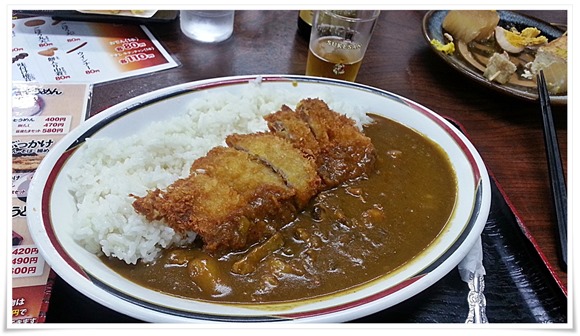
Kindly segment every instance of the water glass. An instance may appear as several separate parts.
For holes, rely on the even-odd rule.
[[[190,38],[196,41],[208,43],[215,43],[223,41],[229,38],[233,32],[234,16],[235,10],[180,10],[180,26],[183,33]]]

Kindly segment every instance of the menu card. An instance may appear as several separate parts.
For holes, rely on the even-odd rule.
[[[64,83],[42,84],[30,82],[13,82],[12,89],[12,233],[12,323],[39,323],[44,322],[50,294],[53,273],[41,255],[29,232],[26,217],[26,200],[28,193],[28,187],[39,164],[51,148],[63,137],[87,118],[92,85],[84,83]]]
[[[12,324],[41,323],[45,321],[54,273],[42,257],[29,232],[26,217],[26,202],[28,187],[36,169],[46,154],[58,141],[86,119],[88,115],[92,84],[131,77],[176,67],[177,64],[146,27],[141,25],[59,20],[46,15],[22,17],[15,13],[12,23],[12,215]]]
[[[57,82],[79,82],[98,83],[168,69],[178,65],[148,30],[145,26],[126,24],[57,20],[50,17],[39,16],[13,19],[12,24],[12,81]]]

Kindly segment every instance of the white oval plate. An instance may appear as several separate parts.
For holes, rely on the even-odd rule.
[[[142,95],[111,107],[86,121],[57,143],[44,159],[36,172],[30,187],[27,202],[29,229],[43,256],[59,276],[84,295],[105,306],[124,314],[149,322],[338,322],[351,320],[383,310],[414,296],[439,280],[454,268],[468,252],[482,232],[489,213],[491,194],[489,178],[483,161],[471,143],[458,130],[442,117],[422,106],[398,95],[360,84],[312,77],[285,75],[265,75],[261,76],[239,76],[204,80],[175,86]],[[449,156],[457,176],[459,193],[452,218],[436,241],[421,254],[406,265],[388,275],[353,290],[312,300],[287,304],[255,304],[239,305],[204,302],[180,298],[143,288],[117,274],[104,265],[100,259],[77,244],[72,237],[72,215],[75,211],[75,202],[68,191],[70,184],[67,173],[75,159],[75,149],[83,145],[87,137],[97,138],[104,137],[121,138],[157,120],[165,120],[185,111],[187,103],[208,93],[219,92],[238,93],[257,82],[261,87],[296,94],[302,98],[324,96],[331,97],[335,102],[362,106],[369,112],[393,119],[425,135],[440,145]]]

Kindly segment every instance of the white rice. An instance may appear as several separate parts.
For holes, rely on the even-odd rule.
[[[194,97],[188,109],[167,120],[153,123],[141,131],[122,139],[88,139],[75,155],[80,155],[78,166],[71,170],[69,175],[72,187],[71,192],[77,203],[73,233],[74,239],[91,253],[119,258],[127,263],[134,264],[139,260],[152,261],[162,249],[174,245],[188,244],[195,239],[195,233],[180,235],[161,221],[147,222],[143,216],[136,213],[132,206],[133,199],[129,194],[144,196],[148,190],[158,188],[163,189],[176,180],[188,176],[191,164],[195,159],[204,155],[214,146],[225,145],[224,138],[231,133],[246,133],[268,130],[262,116],[276,111],[284,104],[294,108],[298,101],[308,97],[294,95],[290,90],[275,90],[259,83],[254,83],[245,87],[241,95],[208,91]],[[370,120],[362,108],[356,108],[343,103],[334,103],[328,92],[316,92],[310,97],[323,99],[333,109],[354,119],[360,126]]]

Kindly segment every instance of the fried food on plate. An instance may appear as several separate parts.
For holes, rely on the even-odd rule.
[[[321,185],[321,180],[316,171],[316,167],[314,159],[308,156],[302,151],[283,138],[277,136],[271,133],[256,133],[252,134],[234,134],[227,137],[226,142],[229,146],[246,151],[251,154],[257,156],[283,177],[288,185],[296,190],[296,200],[298,208],[304,208],[312,197],[318,193]]]
[[[203,238],[206,249],[211,251],[238,249],[257,241],[269,231],[275,231],[278,227],[269,227],[269,219],[275,216],[285,218],[289,214],[295,212],[293,202],[294,190],[286,186],[282,177],[247,153],[226,147],[214,147],[207,155],[196,160],[191,167],[191,174],[186,178],[178,180],[168,187],[166,191],[155,190],[133,202],[136,211],[145,215],[148,220],[163,219],[172,227],[179,231],[192,230]]]
[[[232,134],[226,138],[227,147],[216,147],[192,163],[189,176],[176,181],[165,190],[156,189],[141,197],[135,196],[134,209],[150,220],[162,220],[177,231],[193,231],[202,239],[205,250],[211,253],[239,250],[270,237],[281,227],[295,219],[297,215],[319,192],[371,172],[375,158],[374,148],[369,138],[359,131],[352,119],[331,110],[322,100],[308,99],[300,102],[295,112],[287,106],[283,106],[280,111],[265,117],[272,132],[265,132],[249,134]]]
[[[292,143],[293,145],[309,155],[315,157],[318,153],[320,149],[319,144],[317,140],[312,132],[308,123],[301,119],[299,115],[290,108],[284,105],[279,111],[265,116],[264,119],[267,121],[270,131]]]
[[[216,179],[203,174],[194,174],[186,178],[177,180],[165,190],[156,189],[148,192],[144,197],[138,197],[133,203],[134,209],[139,213],[144,214],[147,220],[163,220],[178,232],[193,231],[204,238],[208,249],[216,250],[223,246],[234,246],[238,245],[236,232],[242,230],[242,226],[250,222],[244,215],[246,204],[235,190]]]
[[[316,158],[318,167],[318,172],[327,188],[335,187],[346,181],[370,172],[375,159],[374,147],[370,139],[360,132],[353,120],[341,114],[332,111],[324,101],[317,99],[305,99],[300,102],[296,108],[296,113],[309,124],[320,148]]]

